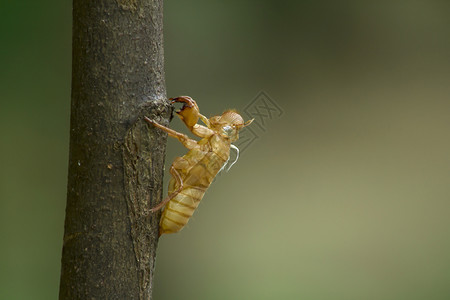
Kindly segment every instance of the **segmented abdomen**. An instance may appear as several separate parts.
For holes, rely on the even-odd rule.
[[[199,204],[207,189],[226,160],[219,156],[213,152],[209,152],[194,166],[189,171],[183,178],[183,189],[172,199],[166,205],[163,212],[160,223],[160,235],[165,234],[178,232],[185,226]],[[173,177],[169,186],[169,195],[177,189]]]
[[[180,231],[187,223],[189,219],[193,214],[204,194],[206,190],[202,190],[196,187],[186,187],[177,195],[170,201],[166,204],[160,223],[160,235],[170,233],[174,233]]]

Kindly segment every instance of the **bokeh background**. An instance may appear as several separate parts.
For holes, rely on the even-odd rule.
[[[246,148],[237,164],[214,182],[188,226],[180,234],[163,236],[159,243],[154,295],[156,299],[450,299],[450,1],[239,1],[199,0],[195,1],[165,1],[165,53],[168,96],[189,95],[196,98],[204,114],[213,116],[226,108],[244,109],[262,90],[283,110],[282,116],[265,119],[264,131],[258,131],[258,139]],[[56,299],[58,294],[65,202],[69,133],[71,61],[71,1],[10,1],[0,2],[0,198],[0,299]],[[169,141],[167,164],[186,151],[174,141]],[[185,131],[176,118],[170,126]]]

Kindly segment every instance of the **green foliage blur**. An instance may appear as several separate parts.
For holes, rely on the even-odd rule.
[[[280,117],[265,119],[264,130],[253,125],[259,136],[242,154],[237,164],[214,182],[188,226],[179,234],[162,236],[158,251],[154,299],[410,299],[450,299],[450,38],[450,2],[442,1],[225,1],[165,1],[165,51],[167,96],[189,95],[196,99],[203,113],[209,117],[228,108],[244,109],[260,91],[265,91],[284,112]],[[1,1],[0,9],[0,299],[56,299],[58,294],[65,201],[69,135],[71,60],[71,1]],[[167,164],[186,151],[174,141],[169,141]],[[186,132],[175,118],[171,127]]]

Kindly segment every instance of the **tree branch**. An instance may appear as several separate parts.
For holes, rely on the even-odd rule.
[[[151,299],[153,271],[158,239],[158,223],[160,214],[150,214],[149,209],[161,200],[166,136],[143,121],[144,114],[167,125],[171,114],[171,107],[166,98],[163,63],[162,0],[139,1],[135,0],[73,0],[73,59],[71,120],[68,189],[60,289],[60,299]]]

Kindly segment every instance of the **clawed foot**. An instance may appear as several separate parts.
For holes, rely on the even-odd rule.
[[[190,130],[198,121],[200,116],[199,109],[196,103],[191,97],[187,96],[179,96],[181,97],[174,98],[170,98],[171,102],[173,103],[178,102],[183,104],[182,108],[179,110],[175,111],[176,113],[185,124]]]

